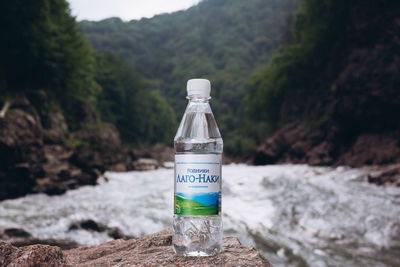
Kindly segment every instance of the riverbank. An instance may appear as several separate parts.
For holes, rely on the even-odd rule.
[[[173,161],[173,149],[162,145],[156,145],[150,148],[140,148],[122,143],[118,130],[112,125],[105,123],[89,124],[76,131],[70,130],[60,109],[49,102],[45,93],[39,90],[28,97],[21,97],[5,104],[0,117],[0,157],[3,159],[0,164],[0,200],[15,198],[34,193],[45,193],[49,195],[58,195],[85,185],[96,185],[100,176],[107,171],[154,170],[167,161]],[[263,144],[256,148],[252,158],[231,157],[224,154],[223,164],[244,162],[257,165],[290,163],[323,166],[332,166],[345,165],[358,168],[366,166],[370,173],[368,181],[380,185],[400,186],[400,152],[398,138],[399,132],[393,131],[380,134],[362,134],[350,142],[343,139],[343,130],[329,123],[311,127],[300,123],[293,123],[278,131],[266,140]]]
[[[122,171],[155,169],[165,160],[171,149],[161,145],[157,145],[150,149],[124,144],[121,140],[119,132],[113,124],[89,122],[76,130],[71,130],[67,123],[63,113],[57,105],[50,101],[44,91],[38,91],[4,103],[0,118],[0,188],[0,200],[20,197],[32,193],[45,193],[49,195],[57,195],[84,185],[96,185],[98,179],[106,171]],[[157,160],[141,160],[147,157]]]
[[[343,129],[341,125],[329,122],[316,126],[305,125],[304,123],[296,122],[282,128],[270,137],[261,145],[257,147],[253,156],[252,160],[255,165],[276,164],[283,164],[287,163],[298,164],[309,164],[313,166],[347,166],[355,168],[363,168],[369,172],[368,182],[380,185],[385,185],[400,186],[400,145],[398,138],[400,131],[391,131],[378,134],[368,133],[363,133],[353,138],[349,138],[346,134],[347,130]]]

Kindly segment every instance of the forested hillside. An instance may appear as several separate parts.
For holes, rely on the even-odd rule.
[[[49,106],[55,106],[61,108],[71,131],[103,122],[109,122],[115,124],[121,132],[124,140],[136,144],[142,143],[153,144],[159,142],[169,143],[173,135],[175,124],[175,116],[173,111],[156,90],[150,90],[146,82],[118,56],[110,54],[96,54],[87,40],[79,31],[79,26],[70,13],[68,3],[64,0],[49,1],[43,0],[26,4],[23,0],[0,4],[6,12],[0,19],[2,25],[7,25],[3,32],[4,41],[0,43],[2,58],[0,65],[0,101],[12,103],[16,99],[24,96],[28,96],[37,91],[44,91],[49,98]]]
[[[349,14],[351,3],[345,0],[331,1],[305,0],[300,6],[295,15],[293,26],[290,32],[289,41],[282,45],[269,61],[267,65],[251,80],[250,93],[247,100],[249,115],[256,121],[262,121],[268,124],[271,131],[291,121],[308,118],[322,118],[329,107],[325,101],[330,93],[326,89],[334,80],[345,63],[346,44],[349,38],[346,27],[350,24]]]
[[[68,3],[64,0],[50,0],[26,1],[18,0],[1,2],[0,7],[4,14],[0,18],[2,29],[2,40],[0,44],[0,159],[0,200],[20,196],[28,193],[43,192],[50,194],[59,194],[82,185],[94,184],[101,173],[108,169],[127,170],[136,168],[133,163],[137,156],[132,149],[162,143],[170,144],[176,127],[175,112],[156,90],[151,90],[143,78],[118,56],[110,53],[95,53],[88,40],[80,33],[78,24],[70,12]]]
[[[251,83],[247,104],[251,118],[257,123],[266,123],[270,128],[269,134],[274,133],[258,150],[254,163],[262,164],[280,162],[307,163],[321,165],[343,164],[353,166],[360,166],[374,164],[391,164],[400,162],[400,146],[399,142],[400,122],[398,118],[400,113],[399,68],[400,64],[400,2],[393,0],[373,1],[321,0],[304,0],[296,14],[291,40],[280,47],[263,70],[258,73]],[[389,177],[397,176],[400,169],[399,165],[391,169],[388,180],[381,179],[378,183],[400,181]]]
[[[142,142],[149,144],[155,144],[159,142],[170,144],[176,125],[174,112],[171,107],[167,104],[164,98],[160,96],[159,92],[155,90],[150,90],[148,85],[144,81],[142,77],[137,73],[121,58],[110,52],[99,52],[95,54],[96,58],[96,71],[95,80],[100,85],[101,91],[98,98],[98,107],[103,121],[113,123],[120,131],[122,139],[128,143],[139,144]]]
[[[82,22],[82,31],[90,40],[95,50],[100,51],[104,50],[115,52],[123,58],[150,82],[151,88],[160,90],[167,101],[174,109],[178,119],[182,114],[186,104],[185,93],[185,83],[189,78],[202,77],[210,79],[213,86],[212,95],[213,99],[212,106],[222,133],[225,138],[227,151],[241,151],[241,146],[249,148],[256,144],[251,140],[246,140],[238,137],[242,130],[244,109],[242,100],[246,94],[246,86],[253,72],[265,64],[271,54],[286,37],[285,34],[291,26],[291,15],[297,6],[297,0],[251,0],[247,1],[233,0],[204,0],[197,5],[185,11],[156,16],[150,19],[142,19],[138,21],[123,22],[118,18],[112,18],[97,22],[86,21]]]
[[[94,81],[94,59],[92,49],[89,43],[79,32],[75,19],[70,15],[68,3],[64,0],[49,1],[45,0],[29,2],[19,0],[8,2],[2,2],[0,6],[4,13],[0,18],[0,22],[3,27],[2,33],[0,70],[0,96],[2,100],[8,99],[12,100],[22,95],[31,93],[38,90],[43,90],[62,107],[71,127],[76,129],[85,121],[92,120],[96,109],[96,96],[98,92],[98,88]]]

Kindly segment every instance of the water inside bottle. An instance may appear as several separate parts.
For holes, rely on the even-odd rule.
[[[176,155],[194,154],[213,155],[222,155],[223,142],[218,128],[210,107],[207,100],[201,101],[190,101],[182,120],[174,141],[175,151]],[[221,207],[219,202],[219,211],[218,215],[174,215],[173,228],[173,246],[176,253],[181,255],[192,256],[209,256],[214,255],[220,252],[222,247],[222,230]],[[219,188],[219,195],[221,192],[221,188]]]

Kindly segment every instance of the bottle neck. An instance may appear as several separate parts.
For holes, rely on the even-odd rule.
[[[209,99],[211,99],[211,97],[202,97],[194,95],[195,96],[191,95],[193,96],[187,96],[187,100],[188,98],[189,102],[194,103],[208,103]]]

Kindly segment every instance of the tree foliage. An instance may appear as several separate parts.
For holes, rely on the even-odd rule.
[[[266,122],[271,130],[284,123],[300,117],[308,112],[307,108],[312,109],[316,101],[321,101],[325,90],[323,85],[330,84],[331,80],[336,77],[340,64],[338,60],[344,48],[346,37],[346,27],[350,3],[345,0],[305,0],[301,5],[296,13],[291,42],[282,45],[269,61],[262,71],[256,74],[251,83],[249,94],[247,99],[248,107],[248,115],[256,121]],[[289,101],[292,107],[282,111],[282,106],[285,101]],[[323,81],[320,77],[324,77]]]
[[[175,116],[171,108],[160,95],[157,91],[151,90],[139,75],[135,72],[120,58],[110,53],[104,53],[94,54],[90,44],[80,32],[75,18],[71,16],[68,4],[65,0],[46,0],[28,1],[17,0],[1,2],[0,6],[3,14],[0,18],[2,29],[3,38],[0,44],[1,51],[0,72],[0,97],[14,97],[38,90],[45,90],[51,101],[61,106],[67,118],[69,126],[73,131],[88,124],[98,123],[100,120],[113,123],[118,127],[124,140],[135,143],[142,143],[171,142],[175,124]]]
[[[158,142],[162,142],[170,144],[173,139],[174,129],[176,126],[174,112],[157,91],[149,90],[148,86],[143,80],[127,63],[117,56],[109,52],[96,53],[96,80],[102,89],[98,99],[98,106],[102,121],[109,122],[115,124],[120,131],[122,137],[125,141],[133,143],[145,142],[150,144]]]
[[[211,104],[223,136],[227,140],[237,135],[243,123],[243,106],[242,101],[246,93],[246,85],[253,72],[265,64],[271,54],[281,42],[288,18],[297,6],[297,0],[205,0],[190,9],[169,14],[159,15],[152,18],[124,22],[117,18],[112,18],[97,22],[84,21],[82,31],[91,41],[95,49],[99,51],[113,51],[128,61],[130,65],[146,78],[151,88],[158,89],[174,109],[179,119],[182,115],[186,105],[185,94],[185,84],[188,79],[201,77],[210,79],[213,86]]]
[[[0,23],[2,27],[2,40],[0,44],[1,56],[0,67],[1,90],[9,95],[17,94],[40,89],[44,90],[61,104],[64,109],[71,124],[87,109],[94,109],[96,100],[97,88],[93,78],[94,74],[94,61],[90,44],[80,33],[75,19],[71,16],[68,4],[65,0],[46,0],[28,1],[16,0],[14,1],[3,1],[0,5],[2,12]]]

